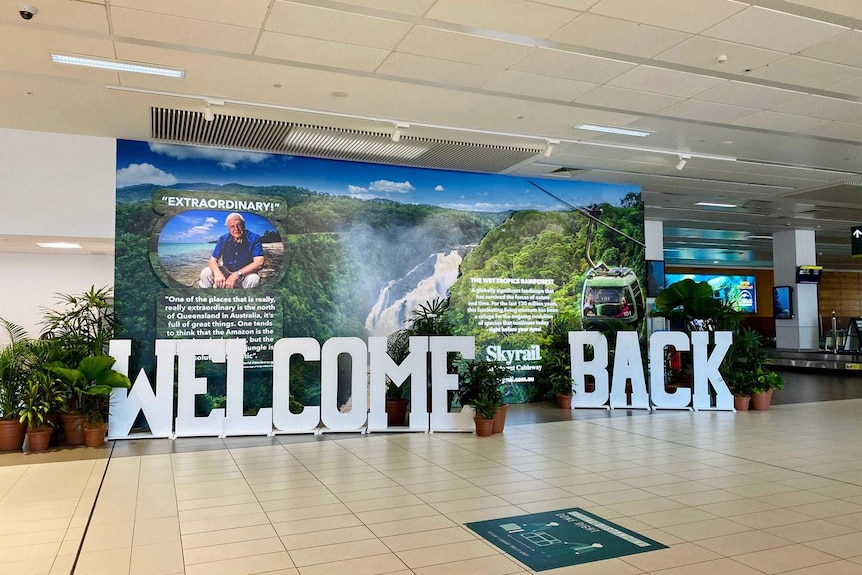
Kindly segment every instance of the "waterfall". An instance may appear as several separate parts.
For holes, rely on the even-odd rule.
[[[419,305],[437,298],[445,298],[449,289],[457,279],[462,258],[475,246],[461,246],[433,254],[402,277],[388,282],[381,290],[377,299],[365,322],[367,336],[385,336],[405,327],[405,322]]]

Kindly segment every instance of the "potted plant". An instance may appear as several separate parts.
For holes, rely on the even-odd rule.
[[[28,336],[22,327],[0,318],[0,322],[5,330],[9,340],[9,344],[0,351],[0,451],[20,450],[23,446],[25,427],[19,422],[20,416],[21,398],[26,377],[27,359],[29,352],[27,345]]]
[[[80,294],[58,294],[58,302],[62,304],[61,309],[45,309],[43,313],[43,328],[40,338],[55,343],[54,365],[62,367],[77,366],[87,356],[101,356],[106,354],[109,341],[113,338],[118,326],[115,317],[111,300],[111,289],[107,287],[97,288],[92,285],[89,290]],[[68,387],[65,391],[67,402],[65,409],[61,415],[66,442],[72,445],[84,444],[84,427],[86,419],[79,404],[81,395],[78,390]]]
[[[764,367],[762,367],[757,370],[755,382],[752,389],[751,402],[751,408],[758,411],[768,410],[771,403],[771,399],[773,391],[782,389],[784,385],[784,379],[777,373]]]
[[[406,424],[407,407],[410,400],[402,395],[409,392],[409,382],[401,386],[396,386],[393,382],[387,379],[386,400],[387,425],[391,427],[394,426],[402,426]]]
[[[27,437],[30,451],[43,451],[48,449],[53,429],[47,418],[48,413],[53,405],[62,398],[62,391],[57,387],[55,379],[45,372],[34,372],[30,376],[24,386],[21,398],[20,417],[20,422],[27,425]]]
[[[490,426],[487,435],[492,435],[495,416],[499,411],[499,407],[503,404],[501,386],[504,378],[508,373],[508,369],[503,363],[480,358],[470,360],[463,360],[459,366],[459,388],[457,393],[461,406],[470,405],[476,413],[475,422],[478,435],[485,435],[485,426]],[[505,413],[502,413],[498,427],[501,433],[505,420]]]
[[[734,395],[734,406],[737,411],[748,411],[751,393],[755,385],[758,372],[763,366],[767,356],[764,350],[760,335],[755,331],[748,329],[738,329],[733,334],[733,341],[722,363],[721,369],[727,383]]]
[[[51,365],[48,369],[68,385],[72,392],[75,403],[85,420],[83,427],[86,445],[96,447],[102,444],[107,430],[106,418],[108,410],[110,397],[113,388],[130,388],[131,382],[128,377],[111,368],[116,361],[112,356],[101,355],[84,357],[75,369],[59,365]]]
[[[549,377],[555,397],[557,405],[560,409],[566,409],[571,410],[574,391],[571,375],[571,368],[569,362],[562,356],[556,356],[553,360],[552,371]]]

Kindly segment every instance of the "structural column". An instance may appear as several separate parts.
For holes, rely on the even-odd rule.
[[[773,233],[773,256],[774,286],[793,285],[793,296],[794,319],[776,320],[776,349],[807,351],[815,351],[819,349],[818,294],[816,284],[796,284],[796,270],[799,265],[816,265],[816,257],[815,234],[813,230],[787,230]]]

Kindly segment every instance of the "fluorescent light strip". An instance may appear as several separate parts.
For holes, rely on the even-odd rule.
[[[736,204],[717,203],[711,202],[698,202],[693,205],[708,207],[725,208],[734,208],[739,206]]]
[[[38,246],[43,248],[64,249],[83,249],[80,245],[76,243],[64,242],[37,242]]]
[[[652,132],[619,127],[590,124],[578,124],[576,129],[605,133],[641,137],[645,137],[651,135]]]
[[[109,60],[51,53],[51,60],[56,63],[77,66],[117,71],[146,74],[176,78],[183,78],[185,74],[184,70],[160,67],[130,62],[126,62],[115,60]]]

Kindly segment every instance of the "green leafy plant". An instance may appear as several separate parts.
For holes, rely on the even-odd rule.
[[[26,381],[26,373],[31,355],[28,345],[29,338],[25,330],[20,326],[0,318],[0,323],[5,331],[9,340],[9,344],[0,351],[0,419],[17,419],[24,385]]]
[[[74,403],[89,423],[103,423],[107,412],[111,391],[115,388],[128,388],[132,385],[128,377],[116,371],[112,367],[115,362],[113,357],[104,355],[84,357],[75,369],[59,365],[51,365],[48,369],[62,380],[67,383],[72,392]]]
[[[651,314],[656,317],[663,317],[675,323],[681,323],[686,332],[723,329],[733,329],[738,326],[739,318],[739,313],[730,306],[713,296],[713,289],[708,282],[696,282],[691,279],[684,279],[677,282],[672,283],[659,293],[655,300],[655,309]]]
[[[58,302],[64,305],[61,309],[43,309],[43,329],[40,338],[57,341],[62,351],[61,361],[67,365],[77,365],[84,357],[106,355],[108,343],[114,336],[118,327],[113,309],[110,287],[96,288],[92,285],[89,290],[80,294],[58,294]]]
[[[503,380],[509,372],[508,368],[503,363],[480,358],[470,360],[462,360],[459,364],[459,388],[457,392],[458,399],[462,406],[467,405],[472,406],[480,418],[489,419],[494,418],[494,409],[502,403],[503,396],[502,385]]]
[[[19,415],[21,423],[26,423],[29,430],[38,430],[50,425],[47,419],[47,415],[51,410],[52,406],[61,401],[63,397],[62,391],[56,384],[56,380],[44,372],[34,372],[23,387]]]
[[[765,393],[771,390],[779,390],[783,388],[785,382],[782,376],[771,370],[764,368],[759,368],[756,373],[756,379],[752,391],[754,393]]]
[[[755,384],[759,373],[767,360],[767,355],[763,346],[761,336],[755,331],[748,329],[740,329],[733,333],[733,341],[722,363],[721,369],[726,381],[735,395],[740,396],[750,395]]]

